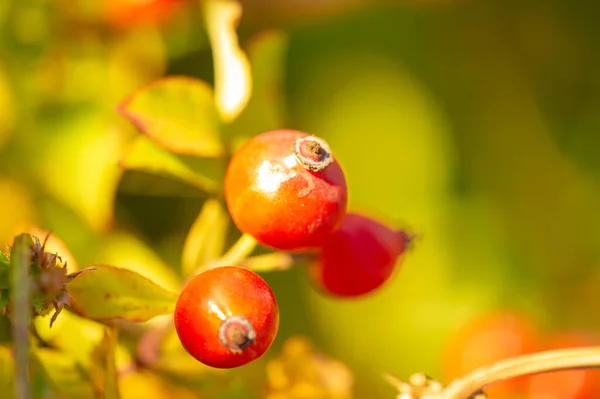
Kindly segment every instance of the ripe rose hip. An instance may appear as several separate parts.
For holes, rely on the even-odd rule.
[[[534,375],[528,378],[527,391],[527,399],[587,399],[600,397],[600,370],[586,369],[588,370],[568,370]],[[600,341],[595,337],[581,333],[563,333],[551,337],[544,345],[544,350],[564,349],[599,345]]]
[[[443,360],[442,373],[446,381],[450,381],[476,369],[507,358],[531,353],[538,350],[538,333],[534,323],[523,315],[508,311],[500,311],[476,317],[461,327],[451,338],[447,345]],[[491,398],[511,397],[522,394],[526,385],[527,377],[519,377],[491,385],[485,388],[485,392]]]
[[[400,257],[404,252],[410,240],[407,234],[403,231],[394,229],[378,221],[365,216],[354,213],[347,213],[339,229],[334,232],[325,240],[320,248],[318,258],[309,268],[309,275],[318,287],[327,293],[337,296],[359,296],[373,291],[385,283],[391,276]]]
[[[250,270],[238,267],[227,266],[208,270],[193,277],[183,290],[177,302],[174,314],[175,327],[179,338],[184,348],[197,360],[209,366],[217,368],[234,368],[250,363],[263,355],[271,345],[277,333],[279,324],[279,311],[273,292],[265,281],[258,275]]]
[[[239,148],[230,161],[225,179],[225,197],[230,214],[237,227],[243,232],[249,234],[264,245],[281,250],[300,250],[317,246],[333,231],[339,226],[346,212],[347,202],[347,188],[343,171],[332,155],[328,145],[321,139],[302,132],[290,130],[278,130],[263,133],[250,139]]]

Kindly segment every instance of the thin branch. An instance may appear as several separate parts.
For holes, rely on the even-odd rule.
[[[12,299],[11,303],[12,329],[14,346],[15,366],[16,381],[15,384],[15,393],[17,398],[22,399],[29,399],[31,395],[29,380],[29,335],[28,328],[31,317],[30,294],[30,283],[29,279],[31,256],[32,258],[32,238],[27,234],[22,234],[15,238],[11,254],[11,289]]]
[[[520,376],[573,369],[600,368],[600,346],[546,351],[512,358],[479,368],[461,378],[455,380],[440,393],[429,396],[428,399],[467,399],[484,387],[492,383]]]
[[[205,266],[200,268],[200,272],[210,269],[225,266],[237,266],[247,258],[255,249],[258,243],[251,235],[244,233],[232,247],[219,259]]]

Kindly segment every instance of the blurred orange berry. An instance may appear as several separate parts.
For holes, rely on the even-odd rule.
[[[442,369],[442,374],[447,382],[483,366],[505,359],[537,351],[538,341],[538,332],[533,322],[525,316],[514,312],[506,311],[487,314],[473,319],[463,326],[451,337],[444,354]],[[521,377],[497,383],[484,389],[489,396],[495,398],[508,398],[523,392],[527,381],[525,377]]]
[[[588,369],[586,370],[571,370],[540,374],[529,377],[527,387],[527,399],[588,399],[600,397],[600,370]],[[600,345],[600,339],[589,334],[574,332],[563,333],[552,336],[545,342],[543,350],[548,350],[574,348],[588,346]]]

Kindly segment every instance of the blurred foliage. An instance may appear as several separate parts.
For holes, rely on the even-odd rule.
[[[176,291],[195,265],[213,260],[240,235],[223,217],[218,197],[226,159],[222,155],[257,133],[279,127],[297,128],[325,137],[343,166],[351,188],[350,206],[384,214],[422,234],[393,281],[369,298],[347,302],[324,297],[311,287],[300,268],[263,275],[275,291],[281,310],[281,332],[266,358],[231,373],[207,369],[191,360],[168,328],[155,344],[163,318],[134,325],[120,320],[118,342],[112,327],[63,311],[51,330],[47,315],[34,321],[43,345],[35,350],[34,382],[51,381],[52,397],[42,382],[34,391],[50,397],[82,398],[97,397],[89,378],[114,378],[91,370],[107,370],[107,355],[114,346],[116,383],[123,398],[208,397],[212,398],[293,397],[289,374],[300,375],[301,398],[350,397],[313,391],[316,372],[305,354],[293,355],[295,334],[306,334],[316,347],[345,363],[353,373],[353,397],[384,398],[395,394],[380,375],[387,370],[404,377],[417,371],[440,376],[442,355],[451,337],[466,321],[499,308],[519,310],[549,333],[574,330],[600,333],[600,207],[600,44],[595,1],[349,0],[244,0],[239,27],[235,3],[209,4],[189,0],[154,0],[136,13],[133,0],[60,0],[54,1],[12,0],[0,2],[0,248],[25,231],[42,238],[50,230],[49,252],[60,253],[70,273],[95,264],[117,265],[142,276],[147,290]],[[152,138],[164,135],[172,145],[174,132],[165,124],[141,136],[135,128],[157,114],[206,133],[193,151],[167,151]],[[0,393],[8,392],[14,381],[9,348],[0,346]],[[0,341],[10,341],[6,320],[0,320]],[[157,91],[138,98],[135,93],[151,83]],[[211,241],[211,251],[194,251],[195,243]],[[179,86],[176,79],[154,79],[182,75],[191,85]],[[133,112],[141,121],[135,126],[123,116]],[[199,103],[212,117],[199,119]],[[349,378],[342,367],[328,370]]]

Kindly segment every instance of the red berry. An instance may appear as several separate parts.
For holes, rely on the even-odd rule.
[[[359,296],[373,291],[385,283],[392,275],[399,258],[404,252],[410,240],[407,234],[403,231],[394,229],[374,219],[354,213],[348,213],[345,217],[340,228],[331,234],[321,246],[317,260],[309,269],[309,275],[316,284],[327,293],[338,296]]]
[[[583,399],[596,398],[600,397],[600,371],[589,369],[587,370],[569,370],[540,374],[529,377],[527,389],[527,398],[532,399]],[[553,336],[544,345],[544,350],[563,349],[599,345],[600,341],[596,338],[582,333],[566,333]]]
[[[262,356],[271,345],[278,331],[279,319],[279,311],[273,292],[265,281],[256,273],[244,268],[228,266],[211,269],[194,276],[184,288],[177,302],[174,314],[175,327],[183,347],[197,360],[209,366],[217,368],[233,368],[247,364]]]
[[[537,350],[538,334],[537,330],[532,322],[524,316],[513,312],[494,312],[473,319],[461,327],[451,339],[447,346],[442,365],[442,374],[447,381],[457,378],[479,367],[512,357],[531,353]],[[522,393],[528,377],[519,377],[488,386],[484,390],[490,398],[499,397],[509,397]]]
[[[158,24],[168,21],[181,11],[183,5],[186,0],[104,0],[104,10],[106,22],[113,27],[121,29],[127,29],[147,23]]]
[[[287,130],[278,130],[264,133],[252,138],[242,145],[231,158],[225,178],[225,197],[230,214],[237,227],[243,232],[249,234],[266,246],[281,250],[300,250],[317,246],[333,231],[339,226],[346,212],[347,202],[347,189],[344,174],[340,166],[333,157],[328,146],[323,140],[299,131]]]

